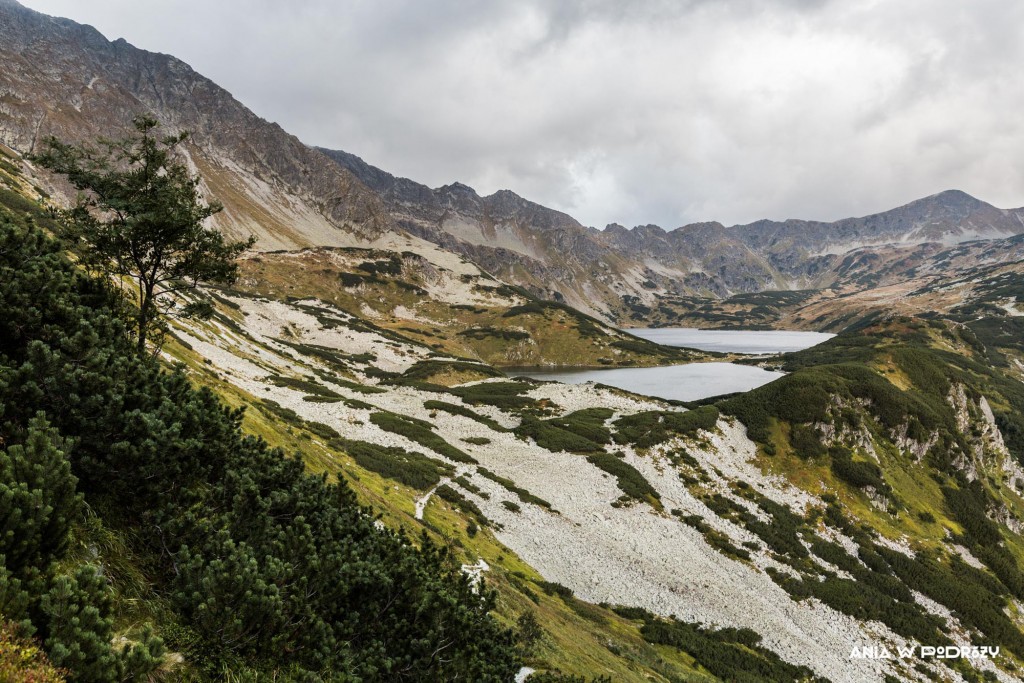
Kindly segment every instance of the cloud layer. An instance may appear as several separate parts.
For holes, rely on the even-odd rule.
[[[695,221],[716,219],[726,224],[793,217],[829,220],[883,210],[944,189],[959,188],[1004,208],[1024,203],[1024,3],[993,0],[797,0],[586,1],[554,3],[537,0],[295,0],[160,0],[21,0],[33,9],[91,24],[110,38],[122,37],[142,48],[174,54],[229,90],[250,108],[312,144],[347,150],[386,170],[435,186],[459,180],[485,194],[504,188],[571,214],[589,225],[657,223],[668,228]]]

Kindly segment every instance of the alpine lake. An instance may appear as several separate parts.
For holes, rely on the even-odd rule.
[[[612,386],[639,394],[672,400],[692,401],[719,395],[750,390],[782,377],[784,373],[752,366],[723,362],[700,362],[691,364],[635,368],[579,368],[523,367],[503,369],[510,376],[523,376],[541,380],[577,384],[592,382]],[[625,329],[630,334],[665,345],[726,353],[737,353],[764,356],[801,350],[824,342],[835,335],[825,333],[793,331],[704,330],[692,328]]]

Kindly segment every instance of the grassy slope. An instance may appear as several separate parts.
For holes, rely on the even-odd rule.
[[[784,356],[784,369],[793,373],[785,381],[790,383],[816,372],[821,380],[836,366],[850,363],[866,367],[907,398],[925,397],[941,408],[948,408],[945,385],[939,378],[945,375],[971,388],[991,403],[998,422],[1012,420],[1024,410],[1024,388],[1003,374],[1003,368],[989,366],[989,354],[1000,351],[997,347],[983,345],[969,329],[959,328],[949,323],[908,319],[870,325],[857,332],[847,333],[812,349]],[[832,473],[825,458],[807,460],[792,443],[793,421],[772,416],[770,437],[763,441],[777,451],[770,455],[762,448],[762,462],[767,470],[782,473],[808,491],[817,488],[836,492],[847,507],[892,538],[902,534],[932,542],[942,541],[943,528],[960,529],[945,511],[934,467],[912,460],[893,443],[872,414],[873,406],[859,412],[871,432],[884,477],[903,500],[896,516],[869,503],[862,492],[843,483]],[[1006,485],[995,457],[981,464],[983,477],[995,496],[1024,513],[1018,493]],[[780,382],[745,395],[744,401],[766,401],[778,391]],[[1019,443],[1008,443],[1014,460],[1024,461],[1024,451]],[[919,512],[933,512],[940,524],[921,524]],[[727,410],[738,401],[726,401]],[[908,418],[914,409],[907,405]],[[1021,542],[1014,535],[1011,542]]]
[[[404,529],[414,538],[424,530],[436,541],[455,545],[468,563],[483,557],[493,568],[486,576],[488,585],[499,590],[498,618],[510,624],[527,611],[533,611],[546,634],[528,663],[538,669],[554,669],[590,675],[611,675],[615,681],[714,681],[714,677],[700,671],[686,655],[646,643],[639,635],[638,625],[606,609],[588,605],[584,617],[559,597],[545,594],[536,584],[543,578],[497,541],[488,529],[482,529],[471,539],[467,532],[468,516],[435,497],[428,507],[425,525],[414,518],[414,500],[421,493],[359,467],[344,451],[334,448],[304,426],[260,407],[260,399],[237,387],[213,369],[203,358],[172,335],[164,349],[167,361],[184,364],[193,383],[210,387],[229,407],[246,406],[244,430],[302,458],[310,471],[346,479],[364,504],[371,506],[387,526]],[[66,562],[70,564],[102,554],[105,569],[115,590],[116,633],[128,633],[145,620],[159,624],[170,609],[150,593],[144,567],[137,566],[123,539],[97,521],[79,533],[80,544],[71,550]],[[46,197],[23,176],[17,156],[0,145],[0,205],[52,230],[57,227],[37,202]],[[240,314],[218,302],[219,314],[228,320]],[[19,660],[18,671],[26,674],[25,661]]]
[[[619,332],[567,306],[535,299],[524,290],[503,285],[477,270],[457,274],[444,271],[414,254],[360,249],[339,249],[286,253],[268,253],[243,261],[239,289],[276,299],[312,297],[326,301],[354,315],[369,317],[376,323],[441,352],[478,359],[495,366],[540,365],[605,366],[641,366],[684,362],[706,358],[708,354],[665,347]],[[428,288],[444,289],[446,282],[463,289],[468,302],[461,303],[452,298],[430,295]]]
[[[686,653],[645,643],[637,630],[637,624],[578,601],[543,594],[539,576],[495,540],[486,527],[473,536],[467,530],[471,517],[435,496],[426,509],[425,524],[430,533],[459,547],[467,564],[483,557],[493,568],[487,579],[501,591],[500,615],[511,622],[530,609],[548,633],[532,664],[591,674],[615,673],[617,680],[634,680],[653,671],[683,677],[694,673]],[[783,401],[773,392],[801,382],[839,395],[840,382],[851,364],[908,398],[907,416],[921,407],[911,399],[942,408],[945,394],[924,381],[932,376],[920,368],[922,352],[927,363],[939,368],[968,367],[972,373],[958,378],[988,396],[1000,417],[1010,415],[1018,400],[1012,385],[968,362],[971,355],[983,352],[971,336],[959,335],[946,326],[916,320],[843,336],[823,347],[785,357],[785,365],[794,372],[785,380],[743,397],[757,405],[785,405],[799,409],[801,394],[786,394]],[[866,491],[838,477],[827,456],[806,457],[792,434],[806,422],[791,416],[769,416],[761,461],[766,469],[783,474],[807,491],[835,495],[847,515],[889,539],[909,538],[916,549],[945,549],[945,529],[959,535],[965,528],[950,510],[940,483],[956,483],[951,473],[937,480],[935,471],[914,461],[898,449],[884,430],[873,428],[869,409],[842,419],[859,419],[867,428],[879,458],[882,479],[895,491],[889,505],[875,503]],[[347,478],[365,501],[382,511],[386,523],[416,533],[421,524],[413,519],[414,500],[420,493],[358,467],[346,454],[305,427],[271,412],[251,411],[247,426],[267,439],[301,451],[312,469]],[[257,399],[216,377],[189,348],[170,348],[204,381],[239,404],[255,404]],[[810,515],[799,532],[808,542],[819,538]],[[577,437],[587,433],[587,423],[559,418]],[[990,459],[983,473],[999,483],[998,460]],[[1021,557],[1019,538],[1008,535],[1010,552]],[[223,306],[220,314],[242,320],[240,312]],[[1013,501],[999,488],[994,492],[1018,509],[1019,500]],[[312,369],[297,364],[292,369],[299,378]],[[623,424],[610,436],[628,438]],[[828,403],[812,393],[814,409]],[[868,462],[866,454],[855,453],[857,462]],[[938,426],[957,431],[939,419]],[[813,565],[797,561],[800,567],[813,569]],[[744,418],[753,426],[757,421],[748,416]],[[937,521],[924,521],[926,513]],[[586,437],[601,440],[600,433]]]
[[[1024,537],[1002,524],[993,527],[1013,568],[997,570],[974,537],[980,527],[955,505],[955,495],[980,483],[989,519],[1004,513],[1017,520],[1024,519],[1024,492],[1006,470],[1007,463],[1024,463],[1024,440],[1020,439],[1020,416],[1024,411],[1024,386],[1009,373],[1019,343],[1014,335],[989,334],[992,321],[973,321],[982,334],[976,334],[971,325],[903,318],[866,326],[808,350],[784,356],[784,368],[792,373],[775,383],[718,404],[721,409],[755,426],[751,433],[760,442],[759,461],[765,473],[780,474],[807,491],[833,496],[843,511],[868,530],[892,541],[908,542],[915,552],[939,558],[939,566],[954,567],[950,540],[983,557],[989,577],[998,576],[998,591],[1016,628],[1024,630],[1024,623],[1014,606],[1014,584],[1024,578]],[[856,462],[874,463],[891,493],[881,501],[868,490],[838,476],[830,457],[806,439],[807,427],[824,422],[849,428],[846,439],[814,439],[829,444],[846,442]],[[922,444],[939,437],[923,457],[909,453],[893,436],[892,423],[923,423]],[[982,396],[990,403],[1009,450],[1008,456],[984,437],[984,422],[975,406]],[[967,429],[962,429],[950,395],[960,386],[975,405],[968,405]],[[846,407],[831,410],[822,418],[822,400],[846,402]],[[868,434],[875,456],[865,450],[860,434]],[[868,373],[855,382],[847,381],[852,369]],[[849,402],[851,389],[860,402]],[[1019,651],[1013,661],[1020,667]]]
[[[395,274],[369,273],[355,261],[383,262],[387,254],[347,251],[345,268],[321,251],[297,255],[266,255],[247,265],[248,289],[273,298],[315,297],[358,315],[372,315],[375,323],[440,351],[501,364],[572,361],[579,364],[664,362],[666,357],[626,350],[612,358],[607,338],[589,331],[588,321],[558,306],[529,305],[513,290],[495,292],[506,299],[503,303],[456,305],[424,297],[418,271],[405,262]],[[857,396],[865,377],[849,382],[842,365],[853,365],[900,393],[905,418],[921,410],[939,415],[927,430],[943,429],[970,448],[970,438],[951,423],[956,416],[946,408],[948,385],[934,380],[938,374],[967,387],[971,397],[986,396],[1004,426],[1023,408],[1017,388],[985,365],[1000,357],[1008,370],[1018,350],[1013,343],[988,345],[1006,331],[980,325],[976,335],[962,334],[948,325],[909,320],[845,335],[834,343],[785,358],[790,382],[805,381],[823,390],[815,399],[853,389]],[[884,502],[840,474],[831,458],[823,453],[808,458],[798,434],[814,422],[785,415],[769,415],[760,460],[766,471],[782,474],[807,491],[830,494],[853,521],[888,539],[908,539],[915,550],[938,552],[940,567],[954,567],[946,536],[968,530],[943,487],[959,490],[966,485],[949,464],[919,463],[896,444],[890,430],[878,426],[873,404],[826,413],[825,420],[864,429],[877,457],[879,478],[893,491]],[[544,593],[536,583],[540,578],[483,529],[472,538],[466,529],[470,517],[435,496],[427,507],[425,522],[430,533],[460,547],[468,563],[482,557],[493,567],[487,579],[500,590],[499,614],[511,622],[529,608],[548,633],[531,664],[590,674],[612,674],[616,680],[685,680],[696,674],[688,657],[676,649],[646,643],[634,623],[606,610]],[[416,493],[359,468],[343,454],[295,425],[281,424],[273,414],[256,416],[252,428],[274,442],[301,448],[312,468],[349,479],[364,500],[381,510],[388,524],[414,530],[421,526],[411,517]],[[997,459],[988,451],[977,466],[989,500],[1021,516],[1022,500],[1006,483]],[[1020,563],[1024,556],[1022,538],[1004,528],[1000,532],[1010,555]],[[747,402],[778,404],[778,385],[748,394]],[[756,300],[737,302],[739,308],[748,312],[795,303]],[[871,464],[870,455],[852,448],[854,463]],[[528,353],[530,339],[545,351],[539,356]],[[817,536],[810,527],[800,532],[807,541]],[[467,378],[455,375],[440,383],[454,384]],[[230,394],[239,390],[225,384],[217,389]],[[469,328],[481,331],[471,335],[457,334]],[[250,402],[252,397],[238,395],[238,402]]]

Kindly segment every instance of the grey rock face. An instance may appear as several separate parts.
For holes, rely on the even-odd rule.
[[[118,138],[130,129],[131,118],[140,113],[153,113],[170,131],[188,130],[192,136],[188,151],[192,161],[208,182],[230,190],[217,193],[232,214],[272,246],[300,246],[333,240],[329,231],[343,229],[371,238],[393,227],[378,197],[350,173],[273,124],[258,117],[223,89],[174,57],[140,50],[121,39],[111,42],[91,27],[41,14],[9,1],[0,4],[0,105],[0,141],[21,152],[31,152],[46,135],[78,142],[94,141],[99,136]]]

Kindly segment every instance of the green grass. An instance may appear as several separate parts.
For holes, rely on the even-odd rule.
[[[503,382],[486,382],[449,388],[448,392],[459,397],[464,401],[472,405],[492,405],[503,412],[520,413],[539,415],[547,414],[556,408],[553,404],[545,404],[537,400],[523,395],[534,388],[536,384],[526,381],[507,381]]]
[[[715,428],[719,415],[718,409],[713,406],[702,406],[688,411],[649,411],[621,417],[612,424],[616,430],[613,436],[616,443],[633,445],[638,448],[648,448],[666,442],[672,438],[693,436],[700,430],[710,431]]]
[[[501,372],[488,365],[467,361],[431,359],[418,361],[399,377],[389,381],[393,384],[413,386],[435,382],[439,376],[450,375],[463,376],[474,379],[482,379],[500,377],[504,376]]]
[[[341,395],[310,378],[295,378],[272,375],[268,378],[270,383],[276,386],[297,390],[309,395],[341,399]]]
[[[565,451],[579,453],[603,452],[605,444],[611,443],[611,435],[604,423],[613,414],[612,410],[605,408],[590,408],[573,412],[561,417],[541,420],[531,416],[524,417],[519,427],[514,430],[518,436],[533,438],[539,446],[553,452]]]
[[[465,475],[462,475],[452,480],[464,489],[472,493],[485,499],[490,499],[490,494],[478,487]]]
[[[700,515],[691,515],[681,516],[677,514],[683,522],[701,532],[706,542],[714,549],[729,557],[740,560],[748,561],[752,558],[746,549],[736,547],[731,541],[727,535],[714,529]],[[679,513],[675,509],[672,514]]]
[[[476,327],[460,331],[455,334],[477,340],[492,339],[496,339],[504,341],[520,341],[530,339],[531,335],[525,331],[491,327]]]
[[[676,620],[664,620],[645,613],[641,633],[646,640],[684,650],[709,671],[723,680],[750,683],[787,682],[809,680],[815,680],[812,671],[806,667],[789,664],[773,652],[760,645],[761,636],[750,629],[727,629],[714,630]]]
[[[448,402],[430,399],[424,402],[424,408],[431,410],[440,410],[451,414],[469,418],[485,426],[494,431],[501,432],[511,431],[504,427],[494,419],[476,412],[466,407]]]
[[[482,526],[489,526],[489,521],[477,505],[468,499],[462,494],[447,484],[443,484],[436,489],[435,494],[440,498],[448,502],[461,511],[471,516]]]

